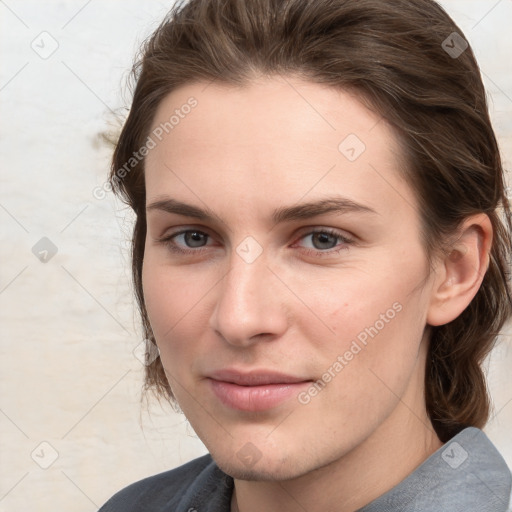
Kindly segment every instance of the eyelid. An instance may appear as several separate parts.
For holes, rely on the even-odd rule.
[[[356,237],[350,234],[345,231],[338,228],[329,227],[325,226],[309,226],[300,229],[298,236],[296,235],[297,239],[301,239],[307,235],[318,233],[326,233],[340,238],[346,241],[355,242]]]

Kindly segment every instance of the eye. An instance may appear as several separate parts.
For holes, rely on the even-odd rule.
[[[299,240],[305,240],[309,239],[313,248],[306,248],[305,253],[316,256],[332,255],[338,253],[342,250],[348,249],[348,246],[354,242],[338,231],[331,229],[324,228],[322,229],[317,229],[302,236]]]
[[[202,247],[204,243],[208,241],[208,234],[202,232],[197,230],[191,231],[190,229],[189,231],[185,231],[174,236],[176,238],[183,237],[183,240],[187,246],[193,248]]]
[[[167,248],[173,252],[182,253],[195,253],[202,252],[201,249],[205,247],[210,236],[205,232],[195,229],[188,229],[173,233],[157,240],[164,244]]]

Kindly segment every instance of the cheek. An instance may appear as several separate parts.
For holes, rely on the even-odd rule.
[[[142,271],[142,281],[145,304],[155,336],[158,338],[157,333],[161,336],[168,331],[173,330],[178,321],[189,312],[193,314],[193,305],[198,302],[199,288],[188,279],[185,272],[179,268],[174,268],[167,264],[154,248],[146,248]]]
[[[173,304],[169,302],[170,296],[164,279],[162,280],[158,264],[153,262],[150,254],[146,253],[143,264],[142,275],[142,285],[145,305],[153,332],[158,342],[160,337],[165,330],[171,328],[173,324],[172,319],[167,316],[169,312],[174,310]]]
[[[365,396],[368,413],[374,406],[378,410],[380,402],[384,403],[402,395],[412,373],[420,368],[418,365],[420,350],[425,323],[426,301],[420,291],[411,293],[412,285],[395,280],[393,289],[379,287],[372,299],[364,308],[348,311],[345,317],[347,326],[346,333],[343,323],[339,320],[339,332],[336,357],[341,354],[343,369],[337,392],[346,397],[347,393],[354,395],[348,401],[359,408],[360,402],[354,396]]]
[[[411,250],[407,259],[383,258],[365,272],[338,272],[332,275],[332,279],[313,283],[304,283],[304,302],[311,305],[317,319],[310,314],[297,317],[305,339],[315,346],[315,352],[319,357],[321,370],[345,376],[337,382],[345,382],[338,390],[363,389],[376,384],[377,377],[371,373],[370,368],[392,385],[401,386],[396,380],[407,375],[415,365],[425,323],[428,300],[420,285],[423,278],[423,262],[420,250],[413,255]]]
[[[143,291],[146,309],[152,330],[159,349],[164,367],[174,373],[180,364],[184,364],[196,354],[208,320],[207,310],[208,302],[207,292],[210,287],[205,285],[205,279],[201,279],[186,272],[179,268],[173,268],[163,263],[149,249],[145,256],[142,274]],[[194,343],[189,342],[194,339]]]
[[[188,301],[184,297],[186,289],[178,285],[172,278],[172,273],[160,263],[153,259],[150,252],[145,257],[142,274],[142,279],[144,298],[146,309],[152,330],[160,350],[163,356],[171,339],[176,339],[174,334],[179,325],[179,320],[186,315]]]
[[[330,279],[309,281],[303,281],[297,293],[309,309],[296,317],[301,326],[310,332],[321,332],[341,348],[352,340],[359,337],[363,342],[369,330],[383,332],[392,324],[401,323],[404,316],[403,309],[422,309],[412,292],[415,284],[413,277],[414,273],[404,269],[395,273],[388,265],[387,271],[376,269],[372,272],[361,272],[340,270],[331,274]]]

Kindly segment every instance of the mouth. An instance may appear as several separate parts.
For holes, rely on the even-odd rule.
[[[277,407],[291,398],[296,397],[301,390],[311,384],[311,379],[281,373],[268,370],[263,370],[248,372],[227,369],[212,373],[207,377],[208,383],[215,396],[226,406],[232,409],[249,412],[263,411]]]

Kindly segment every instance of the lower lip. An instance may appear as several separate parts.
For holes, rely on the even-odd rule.
[[[253,412],[266,410],[277,406],[292,397],[297,396],[302,389],[310,385],[309,381],[294,383],[271,384],[254,386],[243,386],[228,382],[208,379],[213,392],[220,400],[225,405],[231,408],[244,411]]]

